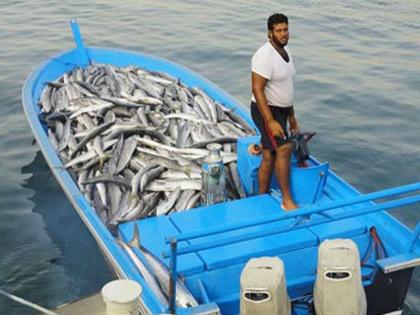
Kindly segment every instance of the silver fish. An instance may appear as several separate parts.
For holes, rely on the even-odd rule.
[[[162,292],[158,283],[155,278],[147,268],[145,265],[138,257],[131,247],[121,241],[118,241],[119,245],[123,248],[132,261],[134,265],[140,273],[142,277],[150,288],[154,293],[162,304],[166,307],[168,304],[168,300]]]
[[[255,133],[244,120],[232,110],[214,100],[198,87],[188,87],[179,80],[165,74],[129,66],[122,68],[94,63],[83,69],[78,67],[54,81],[47,84],[41,93],[39,101],[44,116],[43,120],[49,127],[48,136],[66,168],[74,175],[81,191],[97,210],[99,216],[106,222],[112,222],[114,226],[125,221],[176,211],[182,211],[198,205],[201,191],[201,164],[208,153],[207,144],[214,142],[224,144],[222,155],[225,164],[231,196],[238,198],[244,195],[236,169],[236,142],[237,138]]]
[[[161,287],[164,294],[169,298],[170,273],[168,268],[151,252],[141,245],[139,237],[139,232],[138,227],[136,223],[133,223],[134,227],[133,236],[132,240],[128,244],[131,248],[140,250],[146,259],[156,278]],[[193,307],[198,306],[198,303],[180,278],[176,278],[176,295],[175,300],[178,307]]]
[[[175,204],[177,200],[180,196],[181,195],[181,191],[179,187],[178,187],[169,194],[167,198],[156,207],[156,214],[157,216],[167,214],[172,208]]]
[[[137,144],[137,142],[134,137],[131,137],[124,141],[124,143],[117,164],[117,168],[116,172],[119,173],[124,169],[129,162],[136,148]]]
[[[146,190],[151,191],[173,191],[179,188],[182,190],[201,190],[201,180],[170,180],[166,179],[166,180],[157,179],[149,184],[146,188]]]

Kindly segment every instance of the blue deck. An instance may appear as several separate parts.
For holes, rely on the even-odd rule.
[[[200,303],[205,303],[206,297],[211,302],[217,303],[224,314],[234,314],[239,312],[239,282],[241,271],[248,260],[253,257],[272,256],[278,256],[284,261],[289,294],[293,298],[312,293],[316,270],[318,245],[321,241],[328,238],[352,238],[359,247],[361,253],[366,252],[369,241],[368,224],[362,218],[354,217],[320,225],[234,243],[207,249],[179,256],[177,271],[185,277],[186,283]],[[169,267],[169,259],[164,259],[161,253],[169,248],[164,238],[194,231],[204,232],[215,227],[221,227],[248,221],[253,218],[258,217],[262,218],[284,213],[280,208],[280,204],[278,199],[266,194],[207,207],[197,208],[187,212],[174,213],[166,217],[153,217],[138,222],[142,244],[163,260]],[[264,229],[276,227],[287,228],[293,225],[296,220],[292,218],[261,225],[244,228],[219,234],[202,237],[188,241],[191,245],[211,241],[220,241],[232,236],[244,235]],[[316,202],[319,205],[331,203],[335,199],[327,192],[332,189],[327,183]],[[120,231],[126,241],[131,239],[133,231],[132,223],[120,225]],[[346,207],[329,211],[330,214],[346,212]],[[313,215],[311,219],[314,223],[323,216]],[[356,191],[349,189],[346,196],[354,196]],[[371,270],[367,269],[362,272],[367,275]],[[345,198],[344,191],[338,198]],[[333,176],[331,182],[335,185]]]

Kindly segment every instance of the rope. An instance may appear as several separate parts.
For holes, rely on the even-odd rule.
[[[43,312],[44,314],[51,315],[59,315],[59,314],[48,310],[40,306],[25,300],[24,299],[9,293],[5,292],[4,290],[0,289],[0,294],[10,299],[19,303],[27,306],[39,311]]]

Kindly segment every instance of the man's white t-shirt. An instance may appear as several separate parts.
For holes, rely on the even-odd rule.
[[[289,57],[289,62],[285,61],[272,45],[269,41],[257,50],[252,59],[252,72],[253,72],[267,79],[267,82],[264,91],[266,97],[269,105],[281,107],[289,107],[293,105],[294,93],[293,77],[296,72],[294,65],[292,56],[287,47],[284,47]],[[251,101],[256,102],[254,94]]]

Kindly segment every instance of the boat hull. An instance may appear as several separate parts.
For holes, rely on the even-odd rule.
[[[157,314],[167,311],[147,287],[142,277],[135,271],[131,262],[82,194],[70,174],[65,168],[49,140],[46,132],[47,128],[38,117],[41,113],[38,101],[42,90],[47,82],[53,81],[65,73],[79,66],[83,66],[79,50],[75,49],[60,54],[48,60],[35,69],[27,78],[22,93],[23,104],[28,121],[44,156],[52,172],[68,198],[96,240],[107,259],[119,277],[132,279],[137,281],[144,287],[142,309],[142,314]],[[385,243],[392,244],[394,253],[402,252],[406,241],[412,237],[412,231],[383,211],[367,214],[359,217],[350,224],[356,223],[353,229],[346,229],[345,224],[317,230],[313,228],[307,235],[308,239],[295,248],[288,241],[278,245],[284,251],[264,250],[265,242],[252,253],[218,262],[218,254],[208,256],[209,260],[214,260],[214,268],[209,267],[210,263],[206,260],[202,271],[192,270],[190,275],[186,274],[186,281],[192,288],[196,280],[220,278],[228,283],[238,281],[242,265],[249,257],[265,255],[280,255],[290,265],[300,264],[300,253],[309,259],[307,263],[307,276],[292,280],[289,291],[294,300],[312,292],[315,275],[317,245],[322,239],[330,237],[347,237],[355,239],[361,249],[366,250],[369,238],[367,231],[369,226],[376,225],[380,235],[383,235]],[[89,48],[85,51],[91,62],[109,64],[119,67],[135,66],[154,71],[161,71],[178,78],[187,86],[200,88],[215,100],[232,109],[251,125],[255,127],[245,107],[221,89],[198,74],[182,66],[166,60],[145,54],[121,50],[101,48]],[[389,273],[379,270],[374,278],[364,284],[368,302],[369,314],[374,314],[402,309],[412,272],[412,267]],[[210,296],[210,300],[194,310],[179,310],[185,314],[218,314],[218,307],[212,302],[219,303],[224,314],[237,314],[239,310],[239,295],[236,291],[230,295],[226,290],[223,298]],[[362,195],[333,172],[328,169],[328,180],[323,182],[322,194],[316,194],[316,198],[322,201],[322,198],[339,199],[351,198]],[[207,229],[211,224],[206,209],[196,209],[191,212],[197,219],[180,218],[180,224],[185,221],[186,226],[193,231]],[[235,206],[231,202],[230,206],[220,205],[212,221],[216,225],[229,219]],[[253,160],[252,169],[248,170],[247,180],[257,181],[255,169],[257,165]],[[123,226],[120,231],[128,240],[132,232],[131,227]],[[244,206],[238,206],[239,215],[235,222],[240,221],[245,211]],[[153,251],[160,254],[166,248],[157,244]],[[311,156],[310,165],[316,167],[322,165]],[[303,310],[296,310],[300,314],[310,314],[310,306]],[[165,220],[157,218],[135,224],[146,225],[154,220]],[[392,295],[385,303],[383,299],[377,297]],[[386,229],[391,229],[395,235],[388,235]],[[249,217],[266,214],[254,212]],[[205,260],[205,254],[202,250],[200,257]],[[255,184],[250,185],[255,193]],[[221,217],[215,217],[218,210]],[[148,235],[143,238],[147,244]],[[245,202],[249,208],[248,199]],[[275,211],[279,212],[277,204]],[[248,169],[250,164],[245,164]]]
[[[410,282],[413,272],[413,268],[406,269],[387,274],[380,270],[376,273],[375,279],[372,285],[365,287],[365,291],[368,303],[367,315],[384,314],[401,310],[402,312],[404,306],[404,302],[409,288]]]

